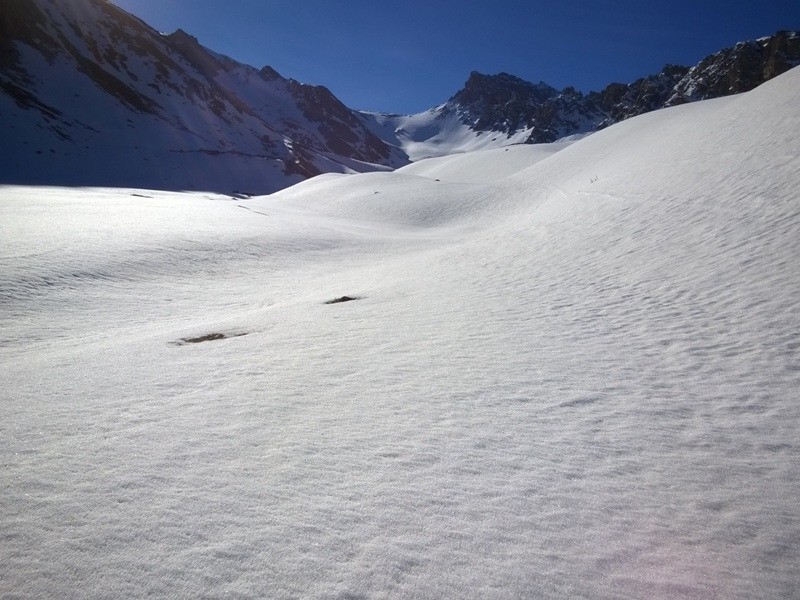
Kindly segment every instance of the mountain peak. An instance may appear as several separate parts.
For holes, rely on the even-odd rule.
[[[284,79],[275,69],[268,65],[266,65],[259,71],[260,75],[263,79],[267,81],[280,80]]]
[[[543,82],[535,84],[503,71],[493,75],[481,73],[477,71],[471,71],[469,76],[464,86],[464,89],[473,88],[478,88],[482,89],[489,88],[496,88],[502,86],[510,88],[529,89],[536,89],[545,91],[555,93],[555,89]]]
[[[558,93],[554,88],[542,82],[534,84],[513,75],[503,72],[493,75],[487,75],[473,70],[463,88],[450,99],[451,103],[457,104],[464,108],[472,107],[477,104],[484,104],[487,100],[496,105],[502,105],[510,103],[522,103],[539,102],[546,98],[554,96]]]
[[[513,75],[503,72],[493,75],[487,75],[472,71],[464,87],[448,101],[449,109],[461,114],[463,122],[476,130],[489,130],[510,132],[525,126],[525,116],[531,109],[558,95],[558,90],[544,83],[534,84]]]
[[[200,45],[197,37],[190,34],[183,30],[179,28],[172,33],[165,36],[168,39],[173,43],[182,44]]]

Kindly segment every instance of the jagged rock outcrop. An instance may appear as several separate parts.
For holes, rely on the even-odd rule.
[[[601,116],[596,128],[601,128],[628,118],[665,107],[675,88],[687,73],[689,68],[675,65],[666,65],[659,73],[639,79],[628,85],[624,84],[612,83],[601,92],[594,92],[587,95],[587,99],[596,103],[605,116]]]
[[[593,131],[641,114],[673,105],[748,91],[800,63],[800,33],[781,31],[772,36],[741,43],[707,57],[694,67],[667,65],[658,73],[641,78],[629,84],[611,83],[601,91],[584,94],[571,87],[559,91],[542,82],[535,84],[506,73],[488,75],[472,72],[463,88],[441,106],[429,111],[440,121],[456,114],[462,124],[478,134],[502,135],[507,139],[519,140],[521,133],[527,143],[551,142],[566,136]],[[384,115],[381,122],[403,122],[403,117]],[[440,130],[434,127],[430,130],[437,136]],[[417,136],[413,141],[418,144],[424,141]]]
[[[688,70],[684,77],[675,85],[673,92],[665,103],[666,106],[746,92],[800,64],[800,32],[779,31],[775,35],[737,44],[705,58],[697,65]]]
[[[448,101],[449,110],[459,110],[464,117],[470,119],[471,126],[477,130],[488,130],[506,132],[516,131],[525,125],[534,111],[548,100],[556,96],[558,91],[545,83],[533,84],[506,73],[490,76],[473,71],[462,89]]]

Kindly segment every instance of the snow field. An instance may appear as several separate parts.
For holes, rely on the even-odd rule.
[[[318,598],[795,598],[800,584],[800,443],[797,436],[800,381],[800,208],[798,195],[800,113],[795,101],[800,72],[795,70],[743,96],[684,106],[631,119],[543,157],[546,148],[487,151],[482,165],[466,154],[410,166],[397,172],[317,178],[270,196],[239,201],[222,196],[138,191],[4,188],[0,204],[0,371],[3,380],[0,581],[7,596]],[[214,332],[242,336],[179,346],[173,342]],[[363,299],[327,306],[322,302],[345,295]]]
[[[485,183],[502,179],[532,165],[569,145],[572,142],[557,142],[559,143],[530,145],[524,144],[486,150],[478,150],[455,155],[425,159],[400,168],[396,172],[460,183]]]

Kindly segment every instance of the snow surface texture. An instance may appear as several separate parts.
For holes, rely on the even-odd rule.
[[[139,191],[3,188],[0,204],[0,356],[4,417],[0,422],[0,592],[4,597],[451,598],[797,598],[800,594],[800,294],[800,104],[800,70],[794,70],[745,95],[678,107],[627,120],[551,154],[532,152],[531,167],[473,184],[471,161],[458,156],[423,172],[323,176],[271,196],[240,201],[226,197]],[[503,172],[504,151],[485,154]]]

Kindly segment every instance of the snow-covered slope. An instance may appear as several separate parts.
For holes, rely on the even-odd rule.
[[[0,182],[75,185],[104,185],[268,193],[322,172],[355,172],[394,168],[409,162],[400,150],[384,143],[365,128],[359,116],[341,103],[328,89],[285,79],[268,67],[258,70],[203,48],[196,39],[180,30],[166,37],[105,0],[5,0],[0,6],[0,111],[4,143],[0,147]]]
[[[543,158],[533,153],[530,167],[479,184],[403,172],[321,176],[271,196],[240,201],[221,196],[136,191],[3,188],[0,205],[0,372],[2,376],[0,582],[10,597],[529,598],[795,598],[800,584],[800,397],[800,233],[799,70],[793,70],[747,94],[657,111],[610,127]],[[508,152],[486,152],[499,171]]]
[[[437,157],[420,160],[397,170],[398,173],[409,174],[446,181],[466,183],[485,183],[497,181],[520,171],[544,159],[570,145],[574,140],[548,144],[516,145],[486,150],[479,150],[441,157]]]
[[[362,112],[362,117],[367,127],[388,143],[403,149],[412,161],[428,158],[501,147],[525,142],[530,135],[530,131],[526,129],[510,135],[496,131],[476,131],[465,122],[462,114],[455,110],[450,110],[446,104],[427,111],[411,115],[401,115]]]

